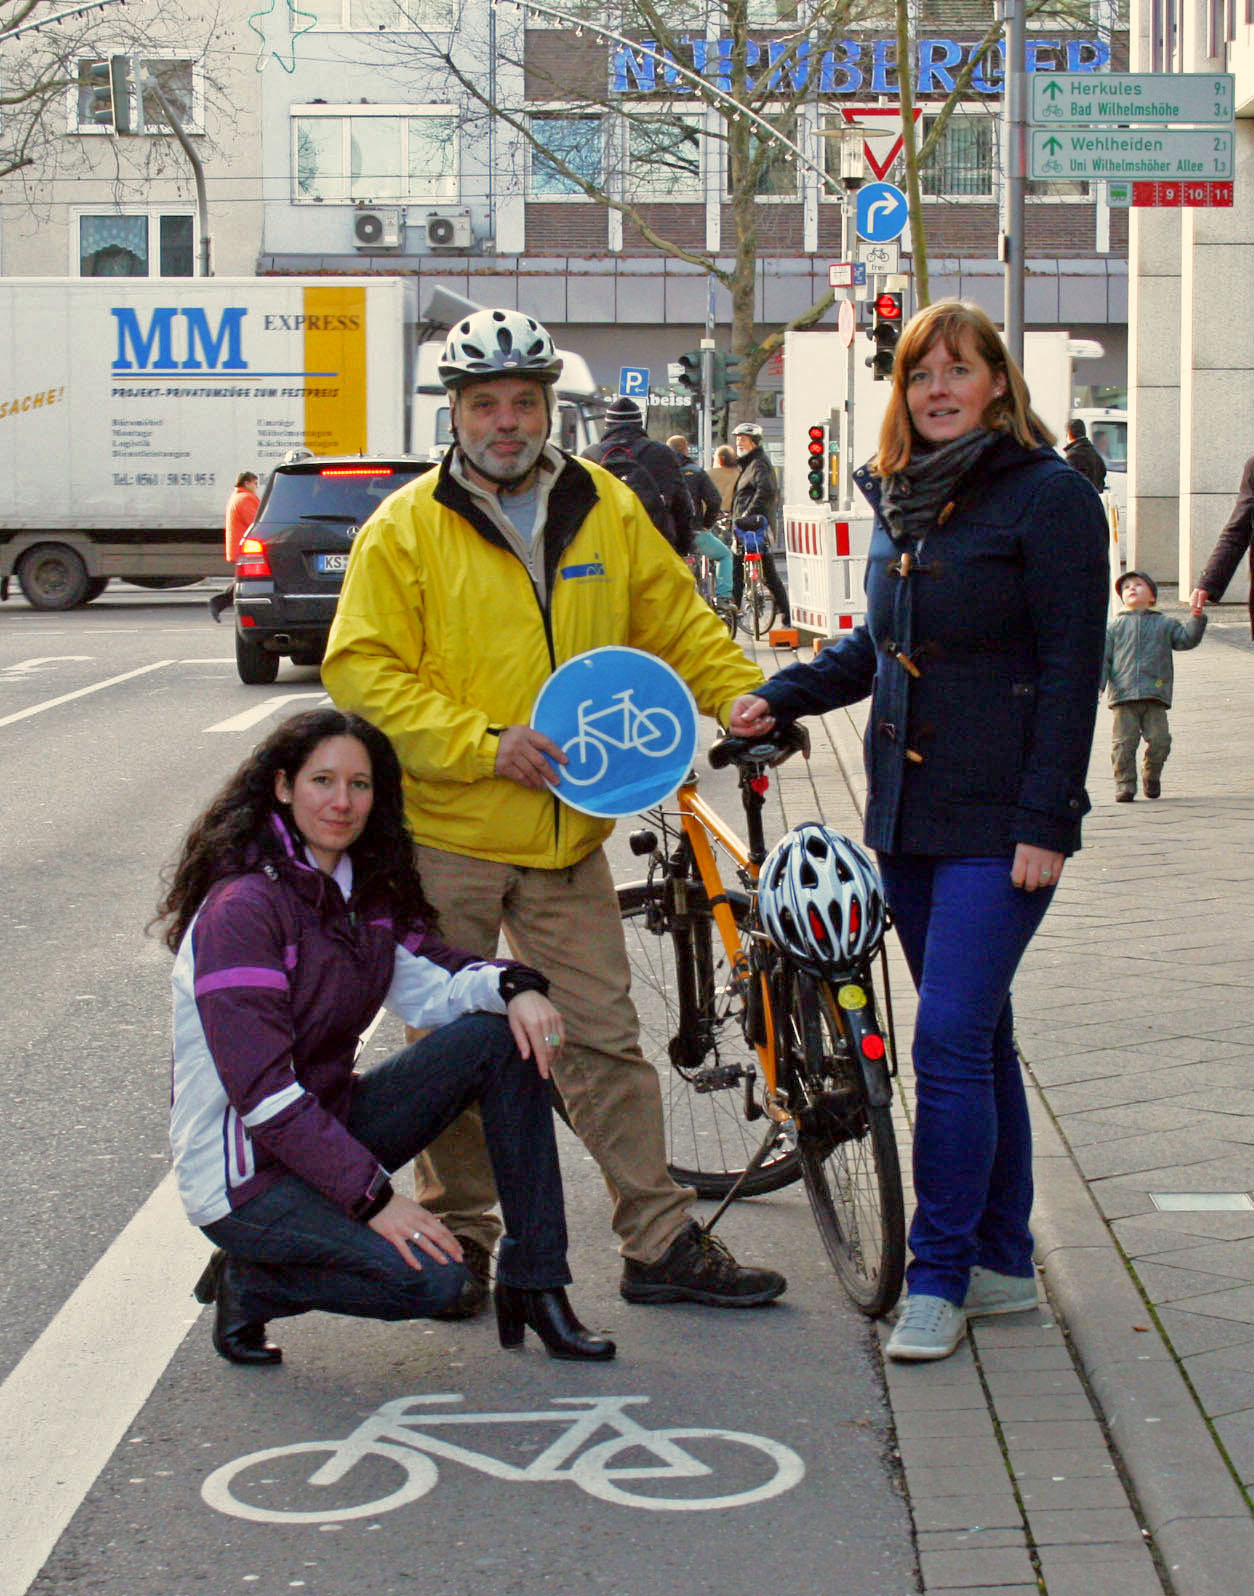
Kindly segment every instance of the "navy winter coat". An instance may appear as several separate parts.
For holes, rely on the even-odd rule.
[[[1090,807],[1084,784],[1095,722],[1109,588],[1106,522],[1095,489],[1049,448],[1026,450],[1008,436],[999,440],[956,490],[953,513],[916,545],[894,543],[879,512],[879,482],[864,466],[854,477],[877,512],[866,573],[867,612],[864,624],[809,663],[790,666],[759,690],[780,719],[817,713],[873,696],[865,740],[868,792],[865,831],[867,844],[881,852],[949,856],[1009,856],[1020,841],[1070,855],[1080,845],[1080,820]]]

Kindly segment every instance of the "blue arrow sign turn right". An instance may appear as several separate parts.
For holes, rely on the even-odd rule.
[[[863,186],[858,192],[856,206],[856,224],[858,235],[870,242],[883,243],[898,238],[905,226],[908,216],[907,200],[901,189],[889,183],[877,182]]]

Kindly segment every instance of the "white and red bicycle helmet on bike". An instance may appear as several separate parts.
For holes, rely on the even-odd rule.
[[[762,923],[770,939],[782,950],[808,966],[829,974],[844,969],[876,950],[886,929],[886,911],[882,886],[876,866],[864,849],[847,837],[819,823],[805,823],[788,832],[769,853],[758,876],[758,905]]]

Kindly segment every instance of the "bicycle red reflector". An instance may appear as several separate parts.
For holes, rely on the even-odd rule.
[[[885,1055],[885,1043],[880,1035],[872,1033],[865,1036],[861,1042],[861,1048],[865,1057],[872,1060],[882,1059]]]
[[[761,795],[768,791],[770,783],[769,777],[764,774],[759,776],[751,778],[749,784],[754,792]]]
[[[366,467],[355,467],[322,468],[318,474],[323,477],[339,477],[388,476],[394,474],[393,468],[374,466]]]

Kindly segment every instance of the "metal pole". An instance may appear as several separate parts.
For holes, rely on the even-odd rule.
[[[199,275],[205,277],[211,276],[207,196],[202,162],[155,78],[149,78],[144,81],[140,96],[141,105],[140,112],[142,119],[142,98],[150,94],[157,101],[167,122],[187,157],[192,168],[196,188],[200,235],[199,254]],[[138,69],[134,78],[138,87],[140,81]]]
[[[1026,151],[1027,147],[1026,107],[1027,88],[1025,54],[1025,0],[1002,0],[1004,23],[1004,90],[1003,97],[1004,163],[1006,177],[1005,222],[1000,251],[1004,267],[1004,337],[1012,358],[1022,368],[1023,358]]]
[[[699,421],[699,439],[700,465],[707,470],[713,461],[713,433],[712,392],[714,367],[715,293],[713,278],[707,280],[707,303],[705,335],[701,342],[702,401]]]
[[[856,358],[855,352],[858,339],[856,288],[850,288],[855,315],[854,336],[847,347],[846,370],[846,389],[844,409],[844,434],[841,440],[839,467],[839,502],[842,509],[849,512],[853,502],[854,396]],[[853,193],[847,189],[842,194],[842,260],[853,261]]]

